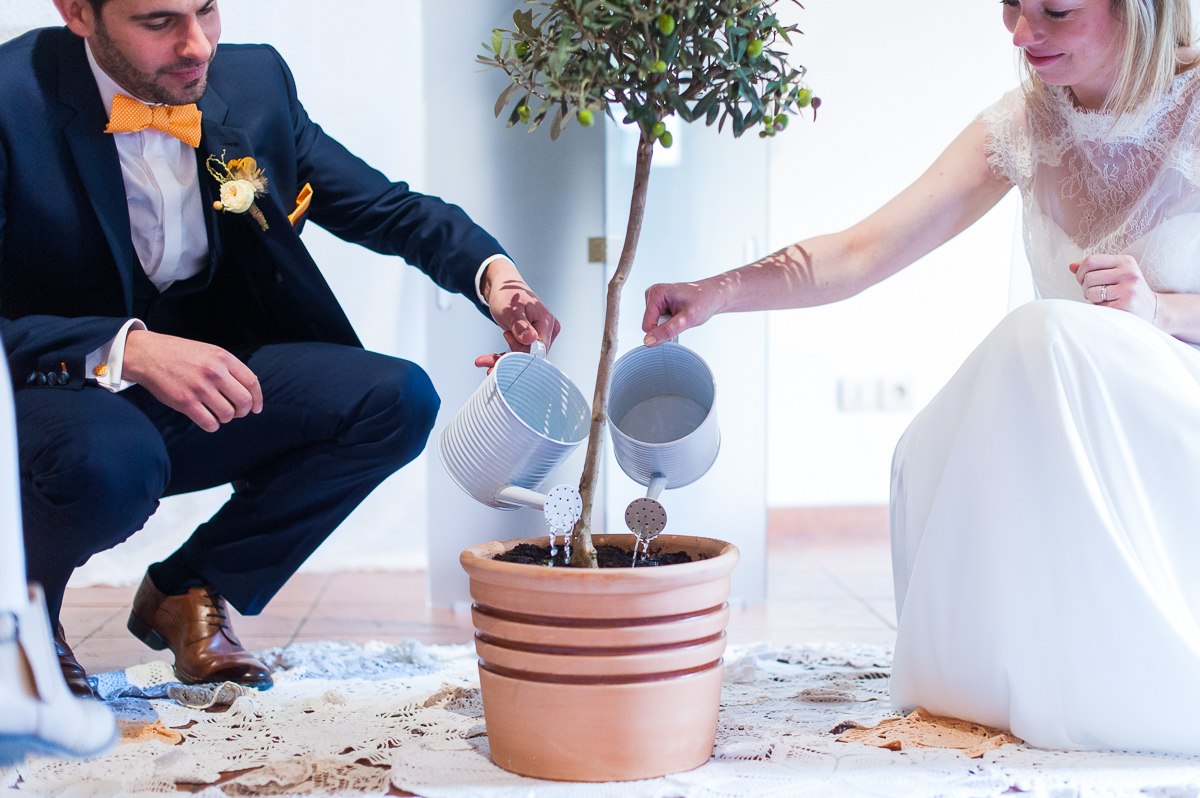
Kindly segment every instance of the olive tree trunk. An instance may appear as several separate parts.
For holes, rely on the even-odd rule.
[[[597,568],[597,559],[591,536],[591,522],[599,469],[604,446],[609,386],[617,349],[617,336],[621,293],[634,261],[644,216],[654,143],[643,131],[638,147],[632,196],[626,235],[617,270],[608,285],[604,329],[592,410],[587,452],[579,489],[582,499],[582,514],[571,533],[572,554],[570,566]]]

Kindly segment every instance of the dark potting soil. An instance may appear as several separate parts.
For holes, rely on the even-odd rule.
[[[493,556],[493,560],[539,565],[548,565],[550,561],[550,547],[523,543],[506,552]],[[603,544],[596,547],[599,568],[631,568],[633,554],[630,550],[607,544]],[[660,566],[692,562],[692,557],[683,551],[668,553],[661,549],[652,549],[648,555],[643,551],[638,554],[637,567]],[[567,565],[564,546],[558,546],[553,565],[557,567]]]

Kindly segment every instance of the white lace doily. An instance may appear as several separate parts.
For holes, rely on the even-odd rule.
[[[121,698],[111,704],[123,719],[151,721],[156,717],[184,734],[181,746],[152,741],[125,745],[88,763],[37,759],[0,773],[0,793],[9,796],[134,796],[175,794],[181,785],[195,785],[201,798],[250,795],[383,794],[392,786],[431,798],[732,798],[736,796],[969,796],[975,798],[1013,792],[1050,798],[1126,796],[1193,797],[1200,795],[1200,758],[1144,754],[1055,752],[1010,745],[973,760],[943,748],[896,752],[836,741],[832,730],[849,720],[868,726],[896,713],[887,702],[890,649],[867,645],[730,647],[715,756],[700,769],[659,779],[621,784],[548,783],[509,774],[490,763],[473,650],[469,646],[299,643],[261,655],[277,669],[274,689],[238,696],[224,713],[189,708],[167,699]],[[129,680],[138,683],[147,675],[138,670]]]

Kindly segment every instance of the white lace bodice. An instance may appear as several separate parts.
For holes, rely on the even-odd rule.
[[[1134,127],[1104,139],[1112,122],[1111,114],[1075,108],[1065,87],[1050,87],[1051,108],[1039,111],[1027,105],[1022,89],[1012,90],[979,117],[989,128],[989,161],[995,171],[1012,181],[1022,194],[1024,243],[1039,298],[1083,299],[1082,291],[1068,265],[1090,254],[1127,254],[1136,258],[1150,286],[1158,292],[1200,293],[1200,124],[1200,71],[1198,67],[1176,77],[1169,92],[1157,101],[1149,115]]]

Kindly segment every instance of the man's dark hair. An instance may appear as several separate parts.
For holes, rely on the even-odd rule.
[[[100,15],[103,5],[109,1],[107,0],[86,0],[92,8],[97,17]]]

